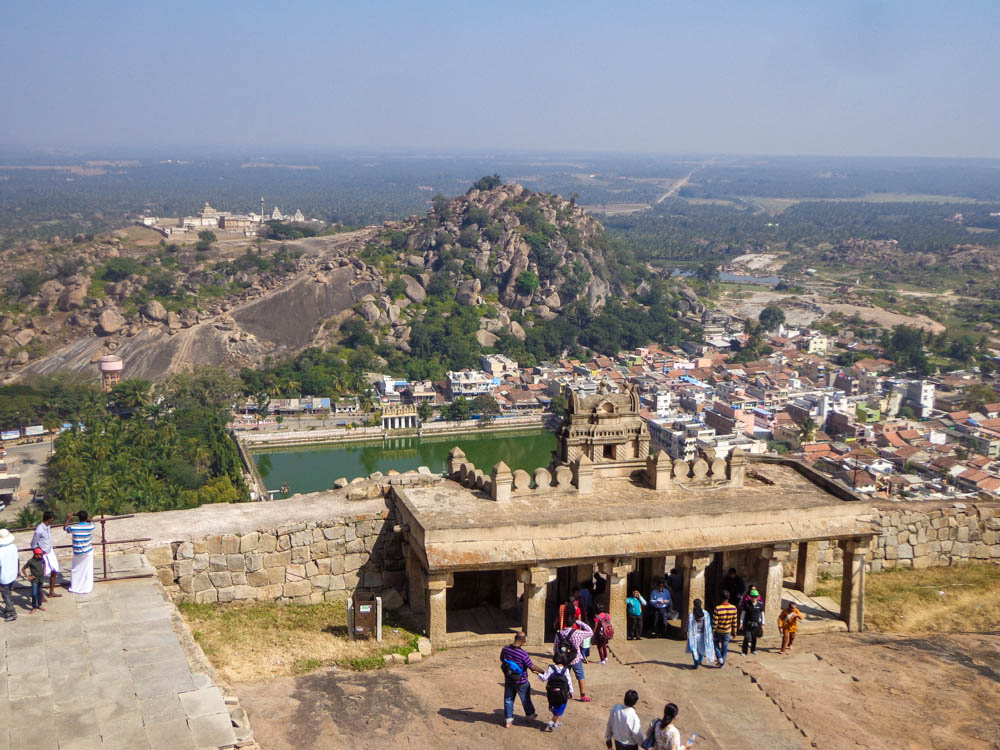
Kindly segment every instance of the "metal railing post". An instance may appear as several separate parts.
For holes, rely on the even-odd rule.
[[[101,541],[102,551],[103,573],[103,579],[106,580],[108,579],[106,545],[105,514],[106,513],[102,512],[100,521],[101,525],[101,534],[102,538]]]

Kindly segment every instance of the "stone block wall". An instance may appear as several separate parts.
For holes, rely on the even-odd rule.
[[[928,503],[900,504],[875,508],[874,518],[880,531],[871,544],[867,557],[867,569],[873,572],[894,568],[921,568],[958,565],[971,562],[1000,564],[1000,504],[992,503],[973,504],[959,503],[938,504]],[[836,543],[820,542],[819,547],[819,570],[840,574],[842,554]]]
[[[289,523],[274,529],[263,529],[242,534],[223,534],[146,549],[147,560],[156,568],[160,581],[176,601],[208,603],[255,600],[266,600],[290,603],[314,603],[349,599],[358,587],[381,594],[389,609],[393,601],[401,602],[406,580],[401,535],[393,531],[395,521],[389,509],[373,514],[363,514],[320,522]]]

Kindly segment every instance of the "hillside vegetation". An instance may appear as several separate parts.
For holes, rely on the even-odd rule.
[[[269,233],[295,239],[218,242],[211,232],[202,232],[195,244],[136,245],[133,232],[7,249],[0,277],[6,292],[0,316],[0,364],[13,374],[44,374],[65,369],[94,373],[93,361],[110,350],[123,357],[131,375],[155,379],[195,361],[237,369],[256,369],[273,361],[289,362],[307,348],[334,351],[348,381],[363,369],[386,368],[415,377],[440,379],[446,370],[473,366],[483,352],[503,352],[527,362],[592,351],[608,354],[651,341],[675,345],[699,319],[680,320],[678,313],[702,311],[695,295],[640,264],[623,243],[608,238],[601,224],[573,201],[504,183],[496,176],[485,177],[458,197],[434,196],[427,214],[351,232],[318,234],[313,226],[269,226]]]

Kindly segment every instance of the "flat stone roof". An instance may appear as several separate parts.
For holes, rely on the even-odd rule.
[[[750,462],[744,488],[679,488],[658,492],[630,479],[594,479],[594,493],[550,492],[518,496],[499,504],[482,492],[471,490],[452,480],[435,486],[395,488],[401,520],[430,572],[563,561],[742,548],[807,540],[850,538],[872,534],[872,507],[867,503],[841,499],[813,483],[790,465]]]

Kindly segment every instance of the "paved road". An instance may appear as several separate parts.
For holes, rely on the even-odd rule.
[[[7,454],[4,460],[7,464],[9,474],[17,474],[21,476],[20,498],[17,502],[10,504],[0,515],[0,519],[10,523],[17,512],[31,502],[31,490],[40,486],[42,470],[46,462],[52,446],[51,438],[46,438],[44,442],[24,445],[8,445]]]
[[[91,595],[75,596],[64,591],[62,598],[46,600],[46,611],[30,615],[25,609],[24,589],[16,590],[17,621],[0,624],[0,750],[35,748],[42,750],[187,750],[233,746],[237,740],[222,693],[205,673],[193,673],[170,620],[176,611],[163,597],[151,578],[97,584]]]
[[[665,193],[655,201],[654,205],[658,205],[668,198],[676,195],[679,190],[688,183],[694,172],[689,172],[686,176],[679,180]]]

